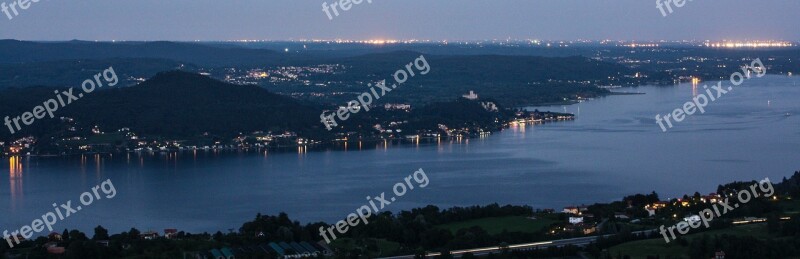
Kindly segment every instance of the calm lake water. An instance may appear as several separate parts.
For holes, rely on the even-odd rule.
[[[117,191],[116,198],[98,200],[56,225],[55,229],[77,228],[90,234],[94,226],[101,225],[116,233],[135,227],[141,230],[172,228],[194,232],[236,229],[259,213],[276,214],[283,211],[301,222],[339,220],[368,202],[366,197],[391,192],[393,185],[421,167],[427,174],[431,183],[425,188],[416,188],[385,208],[394,211],[432,204],[445,207],[495,203],[532,205],[537,208],[551,208],[616,200],[625,195],[655,191],[663,198],[681,196],[685,193],[714,193],[718,184],[732,181],[769,178],[776,181],[800,168],[800,77],[770,76],[751,80],[706,107],[707,113],[692,115],[664,134],[655,122],[655,113],[665,114],[691,100],[695,91],[691,84],[666,87],[623,88],[617,90],[647,94],[611,96],[568,106],[536,107],[542,110],[565,111],[577,114],[576,121],[513,127],[485,138],[414,145],[350,144],[345,151],[246,152],[221,154],[205,151],[154,155],[123,154],[60,158],[5,158],[1,163],[10,173],[0,175],[0,228],[12,231],[53,210],[51,204],[72,201],[74,207],[80,195],[106,179],[111,179]],[[701,93],[704,82],[695,90]]]

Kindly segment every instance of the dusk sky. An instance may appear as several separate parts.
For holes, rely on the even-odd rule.
[[[520,39],[567,40],[575,39],[696,40],[800,40],[800,0],[726,0],[722,1],[694,0],[679,8],[673,6],[673,13],[664,18],[653,0],[499,0],[490,1],[424,0],[375,0],[355,5],[332,20],[322,11],[322,0],[243,0],[231,1],[209,0],[90,0],[70,1],[40,0],[9,21],[4,13],[0,13],[0,38],[28,40],[228,40],[248,39],[269,40],[314,39],[430,39],[435,40]],[[8,4],[13,0],[0,0]]]

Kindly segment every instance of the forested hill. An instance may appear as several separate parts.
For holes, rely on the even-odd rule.
[[[228,84],[201,75],[177,71],[159,73],[149,80],[136,86],[94,91],[57,112],[57,116],[71,117],[86,125],[101,125],[104,129],[111,130],[127,127],[141,134],[174,137],[192,136],[208,132],[225,136],[264,130],[293,130],[308,136],[316,136],[320,131],[319,115],[320,109],[285,96],[274,94],[260,87]],[[0,112],[6,116],[17,116],[50,98],[54,97],[52,89],[46,88],[8,89],[0,94]],[[53,132],[54,125],[60,122],[56,119],[46,119],[36,122],[20,133],[38,135]],[[7,129],[0,134],[9,135]],[[79,87],[74,91],[81,91]]]
[[[349,72],[328,77],[336,79],[349,80],[348,76],[363,76],[372,74],[383,75],[388,75],[423,54],[434,72],[424,77],[425,81],[446,81],[451,83],[468,82],[524,83],[555,81],[586,81],[605,80],[611,77],[618,77],[635,74],[632,70],[622,65],[597,61],[582,56],[560,57],[515,56],[503,55],[456,55],[450,56],[432,55],[409,51],[400,51],[385,53],[373,54],[341,59],[340,62],[351,68]]]

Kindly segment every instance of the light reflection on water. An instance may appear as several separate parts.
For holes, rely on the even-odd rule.
[[[23,184],[23,165],[18,156],[9,157],[9,177],[10,187],[9,191],[11,195],[11,207],[12,211],[16,209],[16,205],[17,201],[21,201],[24,197]]]
[[[430,186],[423,190],[415,191],[389,207],[393,211],[434,204],[442,207],[497,203],[527,204],[539,208],[555,208],[618,199],[625,195],[655,191],[663,198],[680,196],[684,193],[712,192],[720,182],[768,177],[777,180],[800,168],[800,123],[799,88],[791,81],[773,78],[749,83],[708,106],[706,114],[692,116],[663,134],[652,117],[679,107],[695,95],[696,86],[689,84],[667,87],[646,87],[622,90],[647,92],[645,95],[611,96],[568,106],[536,107],[540,110],[580,112],[575,120],[540,125],[520,124],[486,137],[474,138],[417,139],[404,145],[388,140],[372,143],[355,141],[332,150],[320,150],[304,147],[282,151],[259,151],[243,152],[195,151],[146,154],[87,155],[62,158],[9,158],[9,190],[0,190],[0,226],[20,227],[50,209],[50,204],[76,198],[89,187],[111,178],[119,192],[116,198],[95,205],[88,211],[59,224],[58,228],[79,228],[88,232],[99,224],[116,233],[134,227],[145,229],[177,228],[188,231],[214,231],[238,227],[257,213],[276,214],[282,211],[303,222],[339,219],[363,203],[364,197],[388,191],[397,180],[422,167],[430,178]]]

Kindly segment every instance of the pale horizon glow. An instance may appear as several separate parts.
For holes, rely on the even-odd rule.
[[[665,18],[653,1],[629,0],[562,0],[558,1],[540,0],[473,1],[443,0],[437,1],[415,0],[394,1],[375,0],[370,4],[355,5],[332,20],[322,10],[322,2],[331,3],[335,0],[294,1],[290,0],[243,0],[232,2],[222,2],[211,0],[137,1],[107,0],[58,1],[40,0],[11,19],[0,13],[0,38],[37,41],[66,41],[75,39],[90,41],[263,41],[314,40],[369,41],[370,45],[399,42],[503,40],[507,39],[556,41],[603,40],[675,41],[680,40],[703,41],[800,41],[800,31],[793,27],[800,22],[800,1],[768,1],[730,0],[725,2],[698,0],[677,9]]]

